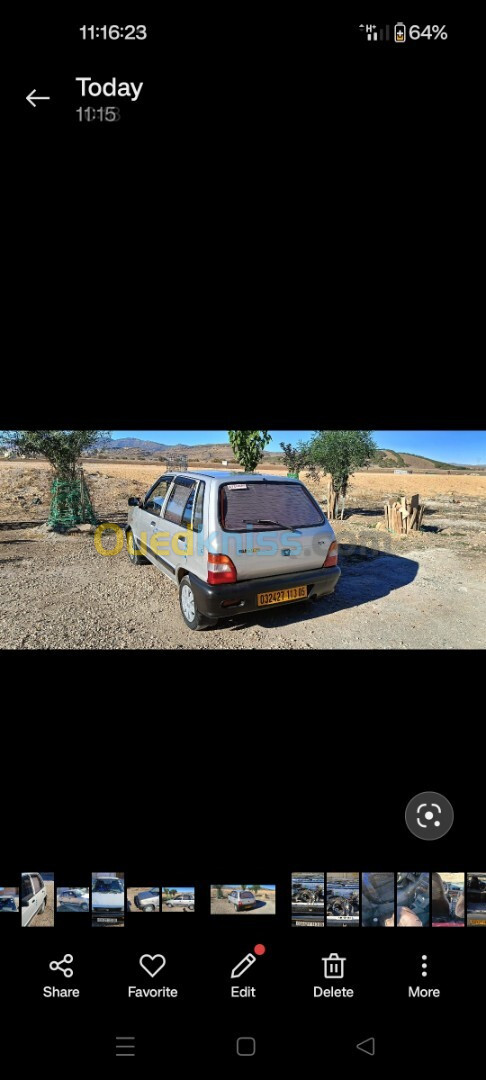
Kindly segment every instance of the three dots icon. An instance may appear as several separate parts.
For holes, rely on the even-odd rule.
[[[427,963],[427,955],[423,954],[425,955],[422,955],[422,975],[423,977],[427,977],[428,972]]]

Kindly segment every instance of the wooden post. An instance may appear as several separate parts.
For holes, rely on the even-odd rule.
[[[418,494],[410,497],[401,497],[399,501],[393,501],[387,500],[384,504],[384,510],[385,526],[388,531],[393,532],[400,535],[407,534],[413,530],[417,531],[421,525],[425,507],[425,503],[420,504],[420,497]]]

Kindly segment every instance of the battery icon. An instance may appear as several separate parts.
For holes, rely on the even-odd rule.
[[[405,24],[401,23],[397,23],[394,27],[394,39],[396,43],[404,43],[406,40],[406,28]]]

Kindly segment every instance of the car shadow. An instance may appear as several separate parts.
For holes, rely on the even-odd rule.
[[[228,628],[234,631],[245,629],[250,626],[280,627],[305,621],[309,622],[326,614],[356,607],[377,600],[411,583],[417,575],[418,564],[415,560],[361,545],[339,544],[339,561],[341,575],[335,592],[315,602],[298,602],[277,606],[273,611],[267,608],[263,611],[234,617]],[[221,619],[219,628],[225,624]]]

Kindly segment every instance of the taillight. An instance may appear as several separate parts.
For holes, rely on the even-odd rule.
[[[224,555],[208,553],[207,580],[209,584],[217,584],[237,581],[237,574],[235,565],[229,557]]]
[[[338,545],[337,541],[333,541],[329,548],[327,557],[322,567],[329,567],[336,566],[338,562]]]

